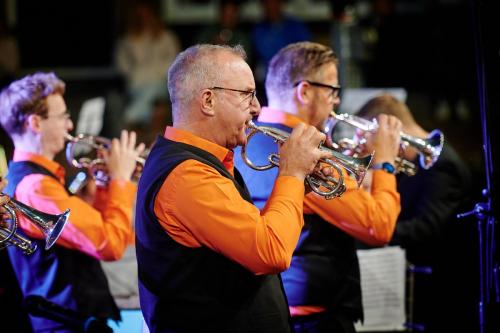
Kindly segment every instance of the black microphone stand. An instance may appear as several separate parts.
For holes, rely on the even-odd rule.
[[[89,317],[84,316],[77,312],[71,309],[63,307],[37,295],[29,295],[24,299],[23,306],[32,316],[46,318],[65,325],[71,328],[72,331],[83,333],[112,333],[113,331],[106,323],[105,321],[91,316]]]
[[[487,312],[488,306],[500,302],[499,277],[498,273],[499,267],[497,259],[495,255],[496,246],[495,241],[496,237],[495,230],[495,225],[496,221],[493,210],[493,185],[492,181],[493,171],[493,165],[489,126],[489,114],[487,109],[488,99],[485,71],[485,65],[483,55],[483,48],[481,15],[485,9],[482,2],[478,0],[470,0],[471,5],[472,25],[474,32],[474,40],[477,75],[477,84],[480,110],[482,133],[486,183],[486,188],[481,191],[485,202],[478,202],[471,211],[457,215],[458,219],[473,215],[477,220],[479,256],[479,293],[478,308],[480,333],[484,333],[488,327],[487,320],[497,320],[494,315],[490,317]]]

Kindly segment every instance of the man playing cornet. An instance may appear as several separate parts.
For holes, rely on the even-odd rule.
[[[361,298],[360,276],[355,246],[355,239],[374,245],[385,245],[391,238],[399,211],[399,195],[396,191],[396,179],[390,168],[398,154],[401,123],[394,117],[382,116],[378,119],[380,128],[372,138],[375,151],[373,163],[376,167],[383,165],[387,168],[374,171],[374,187],[370,193],[357,188],[357,184],[346,176],[347,191],[339,198],[328,200],[313,193],[306,195],[304,201],[304,215],[305,223],[289,269],[282,274],[285,288],[296,332],[354,332],[353,323],[363,317]],[[340,103],[337,66],[337,57],[330,48],[316,43],[302,42],[289,45],[278,52],[270,62],[266,79],[266,91],[270,106],[263,108],[256,125],[276,127],[286,131],[300,123],[304,123],[322,129],[332,110]],[[274,169],[262,172],[251,170],[236,155],[236,164],[247,184],[252,197],[258,206],[264,206],[269,196],[277,174]],[[247,146],[247,156],[261,162],[272,152],[276,151],[276,145],[266,137],[256,137]]]
[[[141,308],[150,332],[243,332],[280,333],[291,332],[286,300],[278,274],[288,267],[303,224],[302,203],[304,195],[304,179],[314,168],[320,158],[328,158],[330,154],[319,150],[318,146],[326,136],[311,126],[299,125],[282,146],[279,172],[268,207],[261,211],[253,205],[245,185],[233,164],[233,148],[246,143],[246,129],[249,121],[260,112],[260,106],[255,94],[255,82],[251,69],[245,61],[245,51],[239,46],[195,45],[180,53],[168,71],[168,85],[173,111],[173,127],[167,127],[164,137],[158,137],[147,159],[139,185],[136,214],[136,240]]]
[[[65,135],[74,127],[64,100],[65,84],[52,73],[35,73],[10,84],[0,93],[0,122],[15,144],[13,162],[9,165],[8,184],[5,193],[32,207],[48,213],[58,214],[69,208],[71,213],[68,223],[53,249],[49,251],[38,251],[27,257],[13,247],[7,249],[23,295],[39,295],[59,305],[76,311],[85,316],[119,319],[119,312],[110,294],[106,279],[98,260],[116,260],[121,257],[132,236],[132,207],[137,187],[129,181],[136,164],[135,159],[145,148],[142,144],[136,147],[136,134],[123,131],[120,139],[114,139],[109,152],[104,152],[111,180],[108,187],[98,190],[92,206],[67,191],[64,184],[64,169],[53,158],[65,148]],[[42,317],[30,317],[34,332],[56,331],[61,332],[71,331],[67,326]],[[20,228],[31,238],[41,238],[39,231],[30,223],[20,218]]]

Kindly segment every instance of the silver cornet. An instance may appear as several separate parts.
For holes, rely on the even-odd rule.
[[[42,212],[24,204],[10,197],[10,201],[2,206],[10,217],[0,225],[0,249],[7,247],[5,246],[13,245],[18,247],[26,254],[31,254],[35,251],[37,247],[35,243],[23,236],[17,233],[18,219],[18,214],[21,214],[28,218],[45,236],[45,249],[52,247],[61,234],[70,214],[69,208],[63,213],[58,215],[54,215]]]
[[[442,150],[444,142],[444,134],[439,130],[435,128],[426,139],[417,138],[401,132],[400,135],[401,140],[404,146],[411,146],[417,149],[420,157],[420,164],[422,168],[427,169],[431,168],[438,159]],[[333,110],[330,115],[330,116],[337,120],[341,121],[364,131],[371,132],[375,131],[378,127],[378,123],[375,121],[371,121],[357,116],[344,113],[342,114],[336,114]],[[412,163],[401,158],[399,163],[403,165],[402,171],[410,175],[415,173],[415,166],[411,167]]]
[[[330,159],[321,159],[319,163],[325,163],[332,167],[336,170],[338,177],[326,176],[320,171],[316,171],[311,174],[306,176],[306,181],[313,191],[326,199],[330,199],[341,196],[346,190],[342,171],[341,167],[353,174],[357,182],[358,186],[361,184],[374,154],[359,158],[349,157],[328,148],[320,144],[319,149],[330,152],[333,156],[334,160]],[[257,133],[261,133],[270,137],[277,143],[284,143],[288,138],[290,134],[274,127],[258,126],[251,121],[249,121],[247,126],[251,129],[247,135],[247,144],[241,148],[241,154],[242,158],[247,165],[253,169],[260,171],[268,170],[268,169],[279,166],[279,154],[271,153],[268,157],[269,164],[260,166],[255,165],[248,157],[246,151],[246,147],[249,143],[250,139]],[[320,189],[325,188],[325,190]]]
[[[342,152],[349,151],[352,156],[356,156],[361,151],[360,147],[365,144],[366,140],[363,138],[358,141],[348,138],[341,138],[338,142],[333,144],[335,149],[342,151]],[[398,156],[395,159],[395,165],[396,173],[403,173],[409,176],[414,176],[416,173],[416,168],[415,164]]]
[[[66,147],[66,158],[69,164],[77,168],[84,168],[88,170],[90,174],[96,181],[96,185],[105,185],[109,180],[109,176],[105,160],[101,158],[100,151],[109,150],[111,145],[111,140],[103,137],[81,134],[79,134],[75,137],[69,134],[66,134],[66,139],[68,143]],[[146,158],[141,157],[137,157],[136,160],[137,163],[133,178],[138,178],[142,172]]]

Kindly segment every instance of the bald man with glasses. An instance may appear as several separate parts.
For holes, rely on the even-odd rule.
[[[204,44],[193,46],[178,55],[168,72],[168,87],[172,102],[173,126],[167,127],[164,136],[158,137],[148,158],[139,184],[136,212],[136,245],[139,274],[139,287],[141,307],[146,322],[151,332],[241,332],[280,333],[291,332],[288,309],[279,274],[288,268],[303,224],[304,179],[315,167],[319,159],[331,155],[319,150],[318,145],[326,136],[311,126],[299,125],[281,148],[281,166],[268,207],[262,210],[254,206],[244,183],[233,163],[233,148],[246,144],[246,131],[248,122],[261,111],[255,92],[255,81],[242,48]]]

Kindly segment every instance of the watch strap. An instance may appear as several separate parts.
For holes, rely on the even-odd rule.
[[[382,162],[384,163],[379,163],[372,165],[372,169],[375,170],[383,170],[391,174],[395,174],[395,166],[392,164],[388,162]]]

